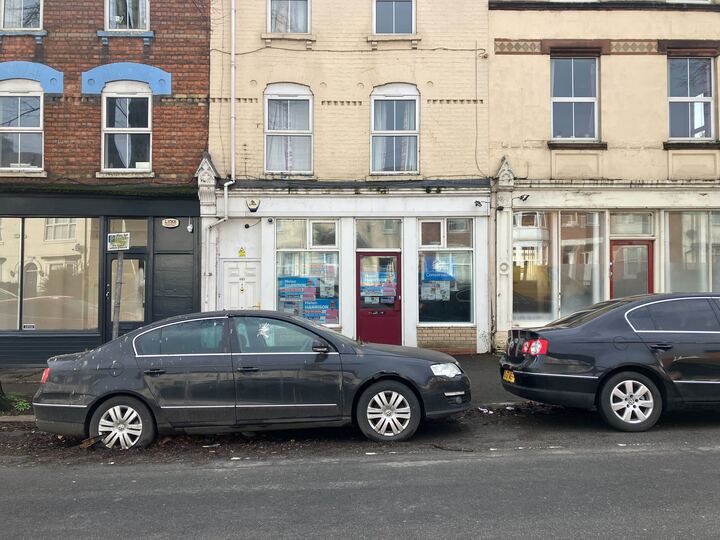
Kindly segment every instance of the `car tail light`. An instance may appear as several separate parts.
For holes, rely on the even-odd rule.
[[[41,384],[43,384],[44,385],[47,381],[49,377],[51,370],[50,368],[45,368],[42,374],[41,380]]]
[[[523,352],[526,352],[533,356],[542,355],[547,353],[548,347],[548,340],[544,339],[536,339],[526,342],[523,346]],[[527,350],[525,350],[525,345],[527,345]]]
[[[524,353],[528,353],[530,343],[532,343],[529,341],[525,341],[522,346],[521,348],[521,352]]]

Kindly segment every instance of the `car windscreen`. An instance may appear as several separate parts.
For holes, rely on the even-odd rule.
[[[617,308],[630,302],[630,300],[612,300],[603,302],[590,306],[586,309],[576,312],[545,325],[545,328],[574,328],[584,324]]]

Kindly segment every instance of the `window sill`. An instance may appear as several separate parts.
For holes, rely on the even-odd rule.
[[[696,142],[688,141],[665,141],[663,144],[663,150],[716,150],[720,149],[720,141],[700,141]]]
[[[372,50],[377,50],[380,42],[386,43],[389,42],[393,43],[396,42],[409,42],[412,49],[417,49],[422,37],[418,34],[374,34],[367,36],[367,41],[370,43]]]
[[[305,43],[306,49],[311,50],[316,39],[315,34],[289,33],[261,33],[261,39],[264,40],[267,46],[271,46],[273,41],[296,41]]]
[[[13,177],[34,178],[47,178],[47,172],[38,170],[39,171],[19,170],[0,170],[0,177],[3,178]]]
[[[154,31],[128,31],[124,30],[120,31],[115,31],[97,30],[97,36],[100,37],[102,45],[109,45],[109,38],[142,38],[144,42],[144,46],[149,46],[152,39],[154,39],[155,35]]]
[[[152,171],[119,171],[115,172],[107,171],[101,171],[96,173],[96,178],[101,179],[112,179],[135,178],[154,178],[156,174]]]
[[[39,30],[21,29],[19,30],[0,30],[0,45],[5,37],[14,36],[33,36],[37,44],[42,44],[45,37],[47,37],[48,33],[46,30]]]
[[[548,148],[552,150],[607,150],[608,146],[606,142],[594,141],[589,141],[585,142],[581,141],[576,142],[551,140],[547,142]]]
[[[476,326],[475,323],[469,322],[446,322],[448,323],[434,322],[430,323],[428,322],[418,322],[417,326],[421,328],[437,328],[454,327],[458,327],[471,328]]]

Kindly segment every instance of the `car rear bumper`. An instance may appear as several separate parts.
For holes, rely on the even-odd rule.
[[[81,406],[72,406],[56,404],[47,404],[33,403],[33,407],[36,420],[36,424],[39,430],[68,436],[85,437],[85,420],[87,411],[87,407]]]
[[[598,379],[596,377],[565,374],[549,374],[538,372],[529,372],[515,369],[510,365],[501,365],[500,372],[503,388],[507,391],[518,396],[543,403],[588,409],[594,408],[595,398]],[[502,380],[504,370],[512,370],[516,381],[513,383]]]

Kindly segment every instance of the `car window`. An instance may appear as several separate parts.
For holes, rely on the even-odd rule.
[[[546,328],[554,327],[561,328],[575,328],[609,312],[627,303],[627,300],[612,300],[598,303],[591,306],[585,309],[571,314],[567,316],[547,324]]]
[[[296,352],[312,352],[313,343],[318,340],[324,341],[320,337],[306,329],[286,321],[261,317],[249,317],[236,317],[235,322],[240,350],[245,353],[273,353]]]
[[[145,355],[176,355],[199,354],[215,354],[227,352],[223,335],[224,319],[205,319],[180,323],[162,327],[142,335],[135,340],[135,344],[138,354]]]
[[[685,332],[720,331],[720,324],[709,301],[703,298],[681,299],[655,303],[647,305],[646,308],[655,330]]]
[[[649,311],[647,307],[641,307],[634,310],[627,314],[627,319],[636,331],[652,330],[656,330],[656,328]]]

